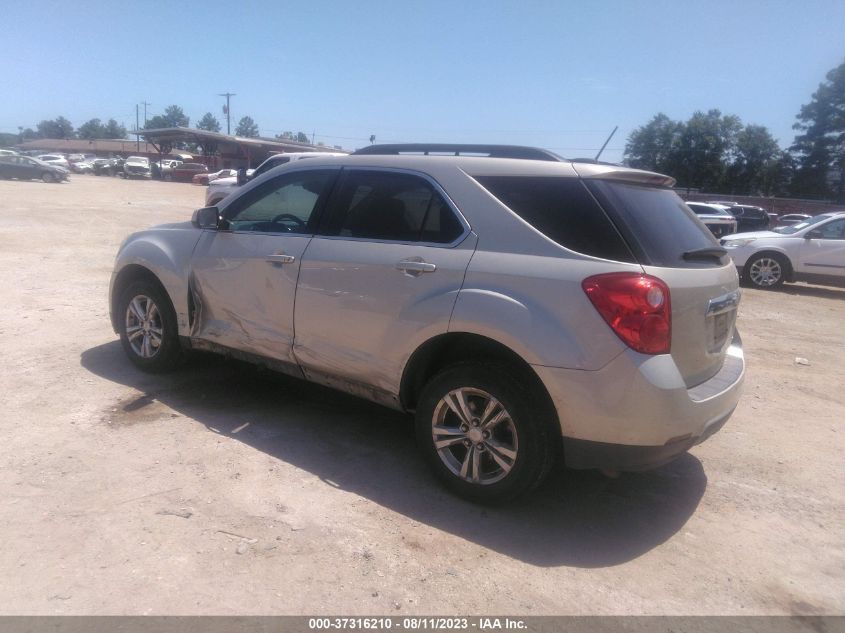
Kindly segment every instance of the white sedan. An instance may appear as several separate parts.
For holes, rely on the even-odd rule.
[[[731,256],[744,282],[755,287],[768,289],[778,287],[786,281],[802,281],[845,286],[845,212],[821,214],[794,225],[780,227],[770,231],[753,232],[734,235],[722,239],[721,243]]]

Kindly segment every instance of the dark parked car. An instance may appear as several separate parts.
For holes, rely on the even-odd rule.
[[[730,205],[727,209],[737,220],[737,232],[740,233],[744,232],[768,230],[771,225],[769,216],[765,209],[756,206],[738,205]]]
[[[100,176],[102,175],[111,176],[123,174],[124,159],[120,158],[115,159],[95,159],[92,164],[93,174]]]
[[[169,175],[169,179],[174,181],[191,182],[194,176],[200,173],[207,173],[208,169],[207,166],[199,163],[183,163],[183,164],[173,167]]]
[[[737,219],[729,212],[727,207],[719,204],[692,202],[687,202],[686,204],[710,230],[717,239],[727,235],[734,234],[737,230]]]
[[[15,155],[1,155],[0,160],[0,178],[9,179],[13,178],[21,180],[41,179],[45,182],[59,182],[68,179],[68,170],[58,166],[49,164],[31,157]]]

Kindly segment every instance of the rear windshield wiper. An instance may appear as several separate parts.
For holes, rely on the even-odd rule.
[[[686,260],[716,259],[719,260],[727,254],[727,250],[720,246],[709,246],[684,252],[682,257]]]

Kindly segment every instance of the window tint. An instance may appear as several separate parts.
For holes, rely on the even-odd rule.
[[[335,211],[328,228],[328,234],[348,237],[410,242],[451,243],[461,235],[463,228],[446,202],[428,181],[415,175],[390,172],[354,170],[348,172],[339,191],[334,205]]]
[[[615,181],[589,180],[585,182],[599,200],[642,263],[668,267],[686,268],[722,265],[727,260],[705,259],[684,260],[684,252],[713,246],[717,244],[712,234],[695,216],[678,196],[671,190]]]
[[[308,225],[321,194],[325,191],[334,174],[328,171],[289,174],[275,179],[246,196],[244,202],[226,210],[225,216],[228,221],[230,230],[281,233],[309,233]]]
[[[564,177],[541,177],[487,176],[475,178],[485,188],[515,213],[545,235],[559,244],[571,250],[588,255],[610,260],[630,262],[636,261],[617,230],[583,185],[579,179]]]

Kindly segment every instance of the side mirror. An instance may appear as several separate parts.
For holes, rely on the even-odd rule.
[[[219,209],[215,206],[199,208],[193,213],[192,220],[193,227],[194,226],[201,229],[217,229],[219,224]]]
[[[246,173],[246,168],[242,168],[237,170],[237,186],[241,186],[246,183],[248,179]]]
[[[804,236],[805,239],[820,239],[824,237],[823,231],[819,229],[815,229],[807,232]]]

